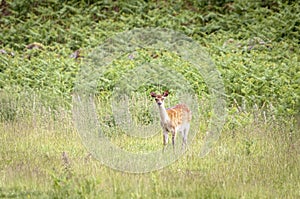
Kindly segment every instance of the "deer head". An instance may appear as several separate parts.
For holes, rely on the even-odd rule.
[[[154,92],[152,92],[150,93],[153,98],[154,98],[156,102],[160,107],[163,103],[166,96],[167,97],[169,93],[168,91],[164,91],[164,93],[162,95],[158,94],[157,94]]]

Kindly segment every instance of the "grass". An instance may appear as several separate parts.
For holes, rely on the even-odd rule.
[[[0,198],[267,198],[300,198],[300,169],[299,82],[300,78],[299,67],[299,3],[291,1],[242,1],[238,0],[202,1],[129,1],[109,1],[105,2],[87,1],[18,1],[2,0],[0,6],[0,71]],[[222,76],[226,90],[228,117],[220,137],[214,144],[208,156],[198,157],[206,134],[211,111],[204,108],[205,100],[209,95],[207,87],[197,68],[183,61],[179,56],[169,52],[147,49],[139,49],[114,61],[102,71],[104,81],[97,82],[96,94],[99,98],[97,113],[107,135],[114,144],[131,152],[147,152],[162,149],[162,137],[157,118],[149,117],[157,112],[152,110],[152,104],[148,96],[149,90],[169,89],[174,93],[187,88],[183,83],[187,82],[200,99],[198,103],[200,125],[195,131],[196,135],[187,152],[174,163],[162,169],[142,174],[133,174],[114,170],[98,161],[84,145],[79,132],[75,127],[71,109],[72,105],[71,100],[78,72],[89,52],[107,39],[120,32],[142,27],[154,27],[167,28],[182,32],[203,46],[210,56]],[[140,134],[136,127],[142,123],[147,127],[145,136],[153,132],[157,133],[148,139],[133,138],[117,128],[112,110],[105,101],[112,93],[117,84],[126,90],[128,84],[132,84],[137,76],[144,86],[131,88],[136,97],[136,105],[130,108],[134,116],[133,124],[134,134]],[[162,73],[158,66],[169,66],[168,70],[180,74],[172,79],[167,76],[168,82],[161,86],[159,80],[153,83],[153,78],[158,80]],[[152,70],[140,71],[142,64],[151,66]],[[74,53],[77,49],[81,56],[74,58]],[[177,101],[171,98],[167,101],[172,105]],[[139,101],[142,96],[149,101]],[[182,143],[177,139],[176,144]],[[128,166],[135,166],[128,162]]]
[[[7,198],[139,198],[273,198],[300,198],[300,185],[299,180],[300,172],[299,165],[300,161],[299,152],[300,145],[299,138],[299,130],[292,123],[280,124],[272,120],[266,123],[261,117],[246,124],[233,126],[227,124],[220,138],[206,157],[199,157],[199,151],[203,142],[204,132],[199,132],[184,156],[169,166],[160,170],[143,174],[133,174],[117,171],[103,165],[90,155],[89,151],[83,146],[81,139],[73,125],[71,113],[63,109],[54,111],[45,110],[42,105],[37,105],[36,111],[22,118],[12,121],[1,122],[0,131],[1,149],[0,169],[0,197]],[[130,137],[119,134],[112,137],[116,144],[129,143],[126,147],[128,150],[135,151],[140,148],[159,148],[162,144],[160,139],[154,139],[150,142],[137,142]],[[246,118],[244,113],[237,112],[234,118]]]

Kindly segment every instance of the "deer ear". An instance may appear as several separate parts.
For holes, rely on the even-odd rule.
[[[164,91],[163,96],[166,97],[167,97],[169,93],[166,89],[166,91]]]
[[[151,92],[150,94],[152,97],[156,97],[157,96],[155,92]]]

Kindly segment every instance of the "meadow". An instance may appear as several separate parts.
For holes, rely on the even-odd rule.
[[[225,0],[217,1],[57,1],[17,1],[1,0],[0,5],[0,157],[0,198],[300,198],[300,83],[299,44],[300,4],[295,1],[282,1],[278,0],[262,1]],[[180,101],[178,96],[187,88],[198,101],[192,103],[195,118],[191,134],[196,136],[189,141],[188,150],[173,163],[160,169],[143,173],[132,173],[113,169],[101,163],[85,143],[76,121],[85,117],[74,110],[74,95],[81,84],[79,77],[87,66],[86,61],[92,51],[114,35],[137,28],[147,27],[171,29],[185,34],[202,47],[212,60],[223,81],[226,101],[226,119],[221,132],[210,146],[209,153],[203,156],[198,155],[205,143],[214,113],[209,100],[212,94],[206,79],[197,68],[176,53],[155,49],[137,49],[131,53],[122,55],[100,70],[101,75],[92,88],[96,114],[105,136],[115,145],[127,151],[140,154],[163,149],[162,136],[156,106],[150,96],[151,91],[161,92],[167,88],[172,92],[166,103],[170,106]],[[128,125],[132,134],[144,133],[145,139],[127,135],[120,127],[121,123],[115,112],[124,104],[110,104],[118,86],[130,94],[128,111],[133,115]],[[162,82],[159,78],[165,75],[167,82]],[[179,146],[181,142],[179,135],[175,143]],[[134,167],[133,162],[128,162],[128,167]],[[116,113],[122,115],[123,109]],[[146,66],[152,66],[149,71]],[[90,79],[94,77],[91,72]]]

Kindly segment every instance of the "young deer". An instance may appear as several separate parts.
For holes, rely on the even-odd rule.
[[[163,129],[163,138],[164,150],[166,146],[168,141],[168,133],[169,131],[172,135],[172,140],[173,150],[175,147],[175,136],[178,131],[180,131],[183,137],[182,149],[185,145],[186,145],[187,141],[188,132],[190,127],[190,122],[192,118],[192,115],[190,109],[184,104],[177,104],[176,106],[166,109],[164,105],[164,99],[169,95],[168,91],[165,91],[162,95],[151,92],[151,96],[154,98],[159,108],[160,115],[161,121],[161,125]]]

